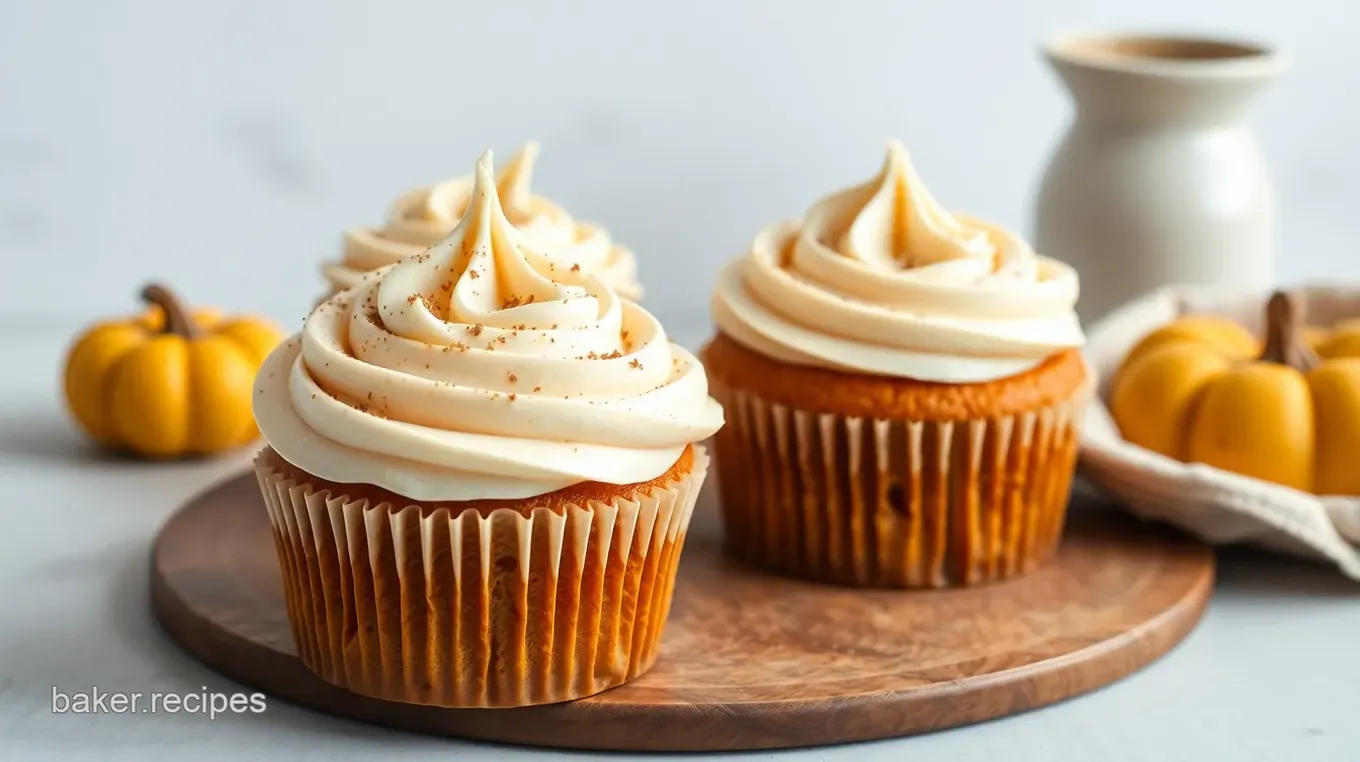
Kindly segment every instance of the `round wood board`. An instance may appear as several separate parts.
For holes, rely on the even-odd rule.
[[[286,617],[272,534],[254,476],[247,474],[218,485],[185,505],[161,530],[152,555],[152,604],[161,625],[187,652],[224,675],[288,701],[375,724],[483,740],[589,750],[702,751],[785,748],[894,737],[981,721],[1046,705],[1101,687],[1153,661],[1189,633],[1201,615],[1213,587],[1213,554],[1201,544],[1110,511],[1075,508],[1056,560],[1023,579],[969,590],[911,592],[850,590],[789,580],[743,567],[721,555],[713,492],[702,496],[685,548],[660,657],[652,670],[634,683],[576,702],[517,709],[447,709],[387,702],[355,695],[313,676],[296,655]]]

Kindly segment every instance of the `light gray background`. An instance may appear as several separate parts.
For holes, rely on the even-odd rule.
[[[1359,197],[1360,71],[1352,52],[1360,8],[1353,0],[924,1],[688,0],[681,2],[277,2],[9,1],[0,12],[0,244],[13,287],[0,302],[0,311],[30,316],[75,308],[86,313],[125,309],[146,277],[168,278],[191,298],[299,322],[320,287],[317,262],[336,253],[343,227],[378,222],[398,191],[468,171],[488,146],[504,157],[527,137],[543,141],[537,187],[581,217],[599,221],[638,253],[650,307],[684,340],[695,341],[707,328],[707,291],[722,260],[741,253],[759,226],[801,212],[818,196],[876,172],[887,136],[902,138],[943,203],[1029,232],[1032,191],[1070,110],[1065,94],[1037,57],[1036,43],[1059,30],[1096,28],[1212,31],[1267,39],[1291,53],[1295,68],[1259,101],[1258,124],[1282,197],[1282,278],[1294,280],[1355,268],[1352,221]]]
[[[50,686],[150,692],[235,689],[175,651],[148,620],[144,587],[148,538],[174,505],[245,460],[148,468],[88,459],[59,406],[56,383],[64,343],[85,318],[130,309],[137,287],[150,276],[168,279],[195,301],[260,312],[295,326],[322,287],[316,263],[336,253],[343,226],[378,222],[398,191],[468,171],[483,148],[505,155],[527,137],[544,143],[537,187],[582,217],[603,223],[639,254],[649,305],[684,343],[695,345],[708,331],[707,292],[720,262],[741,252],[757,228],[877,169],[886,137],[902,138],[942,202],[1028,231],[1032,190],[1069,111],[1065,96],[1037,58],[1037,41],[1074,28],[1213,31],[1268,39],[1292,54],[1294,69],[1261,99],[1257,122],[1281,195],[1282,280],[1353,276],[1356,270],[1355,211],[1360,205],[1360,116],[1354,42],[1360,8],[1353,0],[1257,0],[735,1],[547,3],[444,2],[0,1],[0,340],[7,368],[0,389],[0,759],[211,758],[348,759],[540,759],[542,754],[375,731],[275,703],[264,718],[52,716]],[[1230,553],[1208,618],[1190,640],[1159,664],[1093,696],[1021,717],[904,741],[800,752],[788,759],[1249,760],[1357,759],[1360,607],[1353,587],[1328,570],[1290,566],[1252,554]]]

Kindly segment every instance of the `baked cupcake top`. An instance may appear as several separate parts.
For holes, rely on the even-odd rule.
[[[264,438],[280,456],[302,470],[332,482],[372,484],[421,502],[526,498],[587,481],[621,484],[644,482],[665,473],[689,445],[714,434],[723,423],[723,409],[709,396],[704,370],[693,355],[670,341],[654,317],[635,303],[621,298],[599,278],[549,256],[513,226],[501,206],[488,151],[476,165],[469,209],[448,237],[426,251],[382,269],[358,287],[333,296],[314,309],[300,333],[286,341],[265,362],[256,380],[255,415]]]
[[[638,300],[643,293],[636,277],[636,260],[630,250],[615,243],[607,231],[596,225],[576,220],[553,201],[532,193],[531,182],[540,146],[531,141],[519,149],[496,180],[505,216],[538,250],[547,252],[565,266],[579,265],[585,271],[597,275],[623,297]],[[358,228],[345,231],[342,259],[323,263],[322,272],[335,291],[355,287],[369,272],[422,252],[447,236],[466,211],[474,182],[473,177],[463,176],[404,193],[390,209],[387,221],[382,228]]]
[[[758,233],[748,254],[723,268],[711,306],[717,327],[730,338],[776,360],[853,372],[949,383],[983,382],[1022,373],[1059,351],[1082,346],[1085,340],[1074,310],[1079,281],[1072,267],[1037,255],[1020,237],[1000,227],[944,211],[923,186],[901,144],[892,140],[880,173],[868,182],[830,195],[812,206],[802,219],[777,223]]]

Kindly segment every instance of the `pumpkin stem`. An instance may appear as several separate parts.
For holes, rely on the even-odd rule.
[[[1267,328],[1266,342],[1260,360],[1289,366],[1304,373],[1310,370],[1320,361],[1318,357],[1301,337],[1300,330],[1302,319],[1301,310],[1295,297],[1283,291],[1272,294],[1266,308]]]
[[[164,333],[173,334],[186,339],[196,338],[200,332],[198,326],[194,323],[178,297],[164,285],[154,283],[146,285],[141,293],[141,298],[148,303],[160,307],[164,315]]]

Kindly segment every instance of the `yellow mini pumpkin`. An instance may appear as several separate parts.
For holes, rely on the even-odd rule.
[[[141,295],[151,308],[139,316],[96,324],[77,338],[67,356],[64,377],[65,396],[73,417],[89,436],[102,445],[157,459],[210,454],[246,444],[259,436],[252,417],[253,377],[266,356],[283,339],[280,331],[268,322],[251,318],[221,319],[215,311],[199,310],[190,315],[167,287],[151,284]]]
[[[1267,304],[1267,338],[1263,348],[1245,328],[1221,318],[1185,317],[1149,334],[1131,351],[1112,381],[1110,410],[1126,441],[1185,462],[1198,463],[1320,494],[1360,496],[1360,472],[1355,455],[1360,452],[1360,325],[1340,324],[1331,331],[1308,336],[1301,330],[1298,308],[1290,294],[1275,293]]]
[[[1321,358],[1360,357],[1360,319],[1353,318],[1338,323],[1326,329],[1312,329],[1314,340],[1309,344]]]

